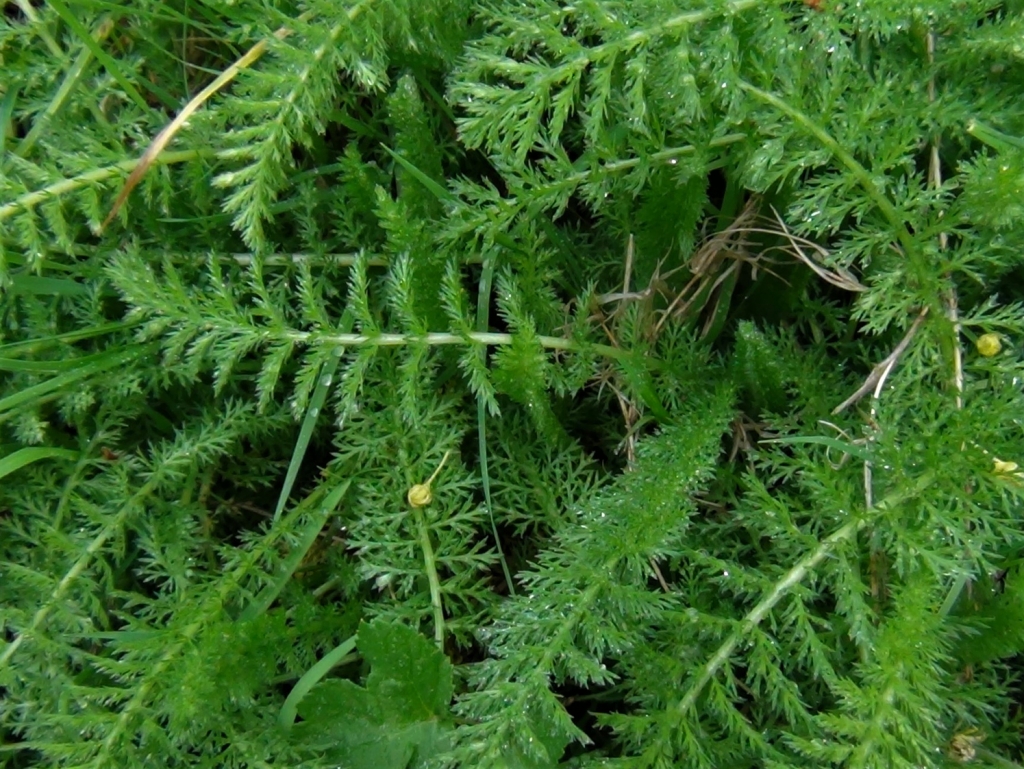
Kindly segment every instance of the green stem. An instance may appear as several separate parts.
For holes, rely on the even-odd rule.
[[[98,430],[81,453],[81,456],[73,471],[69,474],[57,503],[52,526],[54,531],[60,531],[63,525],[65,513],[71,501],[72,494],[84,477],[86,472],[93,463],[94,452],[104,440],[108,438],[104,430]]]
[[[12,642],[5,647],[0,657],[0,669],[4,668],[25,641],[31,638],[38,632],[53,609],[65,596],[71,587],[88,567],[96,554],[100,551],[109,539],[122,529],[129,516],[138,509],[140,504],[164,479],[160,473],[155,473],[121,508],[116,515],[94,538],[52,591],[48,599],[35,613],[28,627],[22,630]]]
[[[852,537],[868,522],[862,518],[858,518],[845,524],[827,538],[789,570],[748,614],[704,666],[700,674],[677,705],[676,710],[681,715],[685,714],[695,703],[698,697],[706,686],[730,657],[740,641],[752,632],[774,606],[836,547],[840,543]]]
[[[593,581],[575,604],[572,612],[565,618],[556,634],[547,640],[544,651],[529,674],[516,677],[521,681],[543,679],[549,678],[551,669],[558,654],[563,652],[567,641],[573,631],[588,613],[601,592],[602,583]],[[512,713],[514,718],[521,718],[528,707],[527,699],[534,693],[530,686],[523,686],[514,700],[503,705],[502,711]],[[611,558],[604,565],[602,573],[612,573],[619,562],[619,558]]]
[[[978,756],[993,765],[1002,769],[1022,769],[1020,764],[1016,763],[1005,758],[988,749],[980,747],[976,749]]]
[[[198,609],[192,615],[196,619],[181,630],[177,641],[167,648],[158,661],[146,670],[133,696],[122,708],[118,718],[101,744],[93,766],[109,766],[109,757],[117,741],[128,728],[134,715],[144,707],[155,688],[166,680],[164,673],[171,664],[211,622],[213,618],[221,614],[231,593],[237,589],[247,574],[278,545],[279,541],[294,530],[294,524],[310,505],[317,503],[325,488],[320,486],[296,505],[291,513],[276,523],[233,571],[225,575]]]
[[[713,656],[705,665],[700,674],[677,705],[676,710],[681,717],[695,704],[701,692],[731,655],[740,641],[755,629],[773,607],[814,568],[841,543],[853,537],[870,522],[907,499],[915,498],[931,485],[935,474],[928,472],[919,477],[913,485],[904,489],[894,492],[868,511],[869,516],[855,518],[845,524],[824,540],[812,551],[793,566],[746,616],[740,624],[721,645]]]
[[[844,164],[856,178],[870,198],[894,228],[908,258],[919,265],[917,246],[894,205],[877,186],[870,172],[862,165],[835,139],[822,127],[805,114],[774,94],[762,90],[745,81],[739,80],[738,86],[760,100],[769,104],[790,118],[812,135]]]
[[[287,335],[292,341],[302,344],[320,343],[344,346],[363,346],[367,345],[387,347],[421,344],[433,346],[465,344],[467,341],[485,345],[510,345],[513,341],[513,335],[508,333],[486,332],[472,332],[464,335],[446,332],[433,332],[421,335],[393,333],[383,333],[372,335],[351,333],[323,334],[308,332],[292,332]],[[536,336],[537,340],[544,348],[569,351],[578,349],[578,345],[572,340],[560,337],[544,336]],[[594,344],[590,348],[610,358],[624,359],[629,357],[629,353],[625,350],[606,345]]]
[[[128,321],[117,321],[111,323],[87,327],[73,331],[51,336],[0,345],[0,355],[7,356],[36,353],[48,347],[63,344],[70,344],[86,339],[90,339],[118,331],[130,330],[138,326],[140,322]]]
[[[444,640],[445,624],[439,576],[437,572],[435,554],[430,540],[429,529],[422,509],[414,507],[412,511],[419,535],[424,559],[424,565],[428,580],[434,617],[434,636],[438,647],[443,653],[444,647]]]
[[[633,158],[611,162],[604,165],[603,170],[614,172],[634,167],[640,164],[641,160],[645,160],[656,163],[666,162],[696,153],[697,147],[693,145],[684,145],[679,147],[665,149],[644,158]],[[744,141],[749,137],[744,133],[732,133],[712,139],[707,144],[707,148],[720,148]]]
[[[94,170],[50,185],[40,190],[23,195],[14,201],[0,207],[0,221],[4,221],[19,211],[31,208],[49,199],[73,191],[90,184],[104,181],[119,174],[132,171],[138,163],[137,159],[130,159],[119,163]],[[153,165],[168,165],[186,162],[197,159],[213,157],[217,154],[215,150],[205,148],[163,153],[153,160]]]
[[[966,127],[967,133],[992,148],[1000,152],[1004,152],[1024,149],[1024,139],[1006,134],[976,120],[971,120]]]
[[[590,59],[600,58],[606,51],[624,48],[628,50],[645,43],[666,32],[677,28],[694,26],[715,17],[738,13],[761,4],[764,0],[734,0],[723,6],[716,6],[696,11],[684,12],[668,19],[650,28],[635,31],[621,39],[610,41],[591,49]]]
[[[550,181],[537,188],[537,192],[541,194],[562,188],[575,186],[586,181],[594,172],[610,173],[622,171],[638,166],[643,161],[654,163],[668,163],[681,157],[695,154],[699,148],[693,145],[683,145],[678,147],[668,148],[644,157],[629,158],[610,162],[572,174],[561,179]],[[748,138],[747,134],[741,133],[733,133],[710,140],[707,145],[708,148],[720,148],[744,141]]]
[[[152,109],[134,86],[127,71],[121,67],[120,63],[103,49],[78,18],[78,14],[61,0],[49,0],[48,4],[70,29],[76,35],[121,87],[129,98],[137,105],[144,115],[157,113]],[[172,97],[154,83],[150,82],[145,78],[139,78],[139,82],[162,101],[167,109],[176,109],[177,105]]]
[[[15,0],[16,5],[18,6],[34,29],[35,33],[44,41],[51,54],[55,59],[60,60],[64,58],[64,51],[51,35],[29,0]]]

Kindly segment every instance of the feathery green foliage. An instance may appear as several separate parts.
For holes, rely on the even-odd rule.
[[[0,758],[4,767],[422,767],[542,769],[559,765],[643,768],[1018,766],[1022,760],[1020,662],[1024,646],[1024,435],[1024,235],[1023,7],[1019,1],[931,0],[916,3],[741,0],[389,0],[34,4],[17,0],[0,15]],[[140,156],[141,181],[105,224]]]

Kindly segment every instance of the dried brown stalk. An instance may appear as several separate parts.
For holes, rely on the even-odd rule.
[[[186,125],[189,118],[207,101],[215,94],[234,79],[240,72],[255,63],[269,48],[269,38],[258,42],[192,99],[166,127],[160,131],[139,159],[137,164],[128,177],[105,220],[100,227],[100,231],[106,228],[119,212],[129,196],[180,129]],[[290,30],[281,27],[272,36],[281,41],[290,34]]]
[[[877,393],[900,357],[907,348],[923,322],[928,312],[928,307],[921,310],[904,337],[894,350],[888,356],[875,366],[863,384],[847,399],[833,409],[832,413],[837,414],[856,403],[873,390]]]

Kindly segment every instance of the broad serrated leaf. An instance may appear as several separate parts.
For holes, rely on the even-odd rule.
[[[449,714],[449,705],[453,693],[452,666],[445,656],[414,630],[403,625],[378,620],[361,626],[358,635],[358,649],[371,668],[364,687],[347,680],[323,681],[311,690],[299,706],[300,723],[294,729],[296,741],[306,748],[319,752],[346,769],[402,769],[419,766],[446,749],[452,725]]]

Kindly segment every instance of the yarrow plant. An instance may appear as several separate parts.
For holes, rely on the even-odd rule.
[[[1024,7],[1016,0],[857,0],[372,0],[14,3],[0,16],[0,598],[0,763],[13,767],[294,767],[524,769],[555,767],[1016,767],[1022,759],[1020,655],[1024,648],[1024,365],[1024,91]]]

